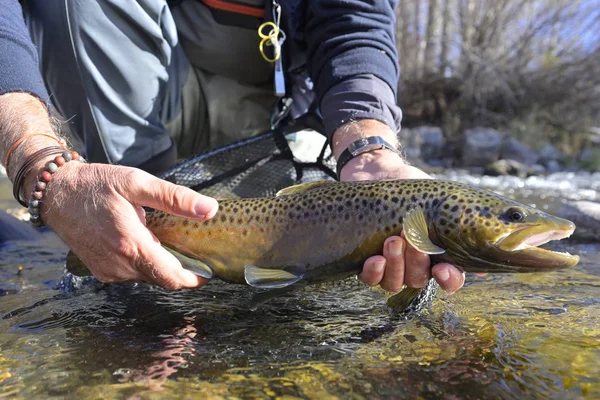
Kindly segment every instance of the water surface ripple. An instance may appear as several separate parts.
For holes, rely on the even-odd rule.
[[[118,284],[106,286],[92,279],[68,283],[68,291],[61,280],[67,248],[50,233],[40,242],[10,242],[0,246],[0,398],[90,399],[103,398],[161,399],[166,398],[336,398],[511,399],[540,398],[559,399],[600,398],[600,244],[565,241],[552,245],[555,249],[581,255],[581,264],[574,269],[543,274],[468,276],[466,287],[453,296],[440,295],[426,311],[406,319],[394,315],[385,307],[386,293],[351,280],[334,285],[315,287],[274,300],[252,312],[248,307],[252,294],[248,288],[213,281],[203,289],[171,292],[146,285]],[[597,200],[600,176],[555,175],[547,178],[480,178],[455,172],[442,176],[486,187],[552,211],[567,199]]]

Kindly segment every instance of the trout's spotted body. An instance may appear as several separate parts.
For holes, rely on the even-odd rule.
[[[219,211],[213,219],[201,223],[157,212],[147,215],[147,226],[164,245],[205,263],[219,277],[229,282],[246,283],[245,266],[252,265],[265,269],[282,269],[289,266],[299,267],[308,272],[328,266],[320,273],[311,273],[312,280],[328,279],[332,273],[337,278],[359,272],[364,260],[370,256],[381,253],[383,244],[387,236],[400,234],[407,212],[416,209],[422,210],[426,223],[418,234],[429,238],[432,246],[443,249],[444,255],[434,256],[436,261],[443,260],[455,263],[467,271],[485,272],[494,271],[500,272],[544,269],[551,266],[527,264],[520,267],[518,260],[507,256],[486,261],[485,252],[497,253],[499,249],[491,249],[496,243],[522,227],[526,221],[514,221],[506,217],[507,210],[521,210],[524,218],[533,218],[547,231],[571,232],[574,227],[570,222],[556,218],[491,192],[454,182],[434,180],[404,180],[372,182],[322,182],[287,188],[279,197],[226,200],[221,201]],[[567,266],[564,261],[553,266],[558,268]]]
[[[232,283],[246,283],[258,288],[289,288],[305,284],[343,278],[359,272],[368,257],[381,253],[385,238],[403,231],[408,242],[419,251],[431,255],[432,262],[447,261],[468,272],[530,272],[571,267],[577,264],[579,257],[541,249],[537,246],[552,240],[568,237],[575,228],[574,224],[488,191],[455,182],[434,180],[401,180],[397,181],[332,182],[324,181],[294,186],[282,190],[277,197],[227,200],[221,201],[218,213],[210,220],[202,222],[176,217],[158,211],[147,214],[147,226],[168,250],[176,256],[185,267],[208,279],[215,276]],[[394,309],[405,310],[419,297],[419,289],[407,288],[387,301]],[[73,257],[67,258],[67,269],[77,275],[89,274],[89,270]]]

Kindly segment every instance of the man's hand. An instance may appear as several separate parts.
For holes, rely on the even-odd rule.
[[[366,260],[362,272],[358,277],[365,283],[373,286],[379,284],[383,289],[394,292],[399,291],[403,285],[416,288],[422,287],[426,285],[432,274],[440,286],[448,293],[453,293],[462,287],[464,283],[464,275],[453,265],[446,263],[440,263],[431,268],[429,255],[416,251],[406,240],[402,236],[391,236],[384,242],[383,255],[373,256]],[[362,154],[350,160],[342,169],[340,179],[345,181],[360,180],[424,179],[432,179],[429,175],[417,168],[408,165],[396,154],[389,150],[382,149]],[[337,159],[343,150],[352,142],[362,137],[378,135],[383,137],[387,142],[396,143],[396,137],[387,126],[377,121],[366,120],[355,122],[340,128],[333,134],[333,152]]]
[[[161,180],[139,169],[101,164],[85,164],[70,161],[57,171],[47,189],[45,205],[42,209],[42,217],[46,224],[63,239],[101,282],[127,282],[144,281],[170,289],[193,288],[203,286],[207,281],[182,267],[179,261],[162,247],[157,238],[145,227],[145,213],[142,206],[147,206],[179,216],[203,220],[213,217],[219,208],[216,200],[199,194],[190,189]]]

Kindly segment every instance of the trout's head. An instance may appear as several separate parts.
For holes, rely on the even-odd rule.
[[[557,240],[569,237],[576,227],[571,221],[556,217],[488,191],[466,187],[462,187],[454,193],[442,200],[434,212],[433,219],[434,235],[447,251],[447,257],[468,272],[532,272],[566,268],[574,266],[578,263],[579,257],[565,253],[556,252],[537,247],[552,240]]]

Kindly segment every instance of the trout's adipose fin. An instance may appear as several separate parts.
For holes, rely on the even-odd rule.
[[[244,271],[245,279],[248,285],[258,288],[267,288],[271,289],[282,288],[289,286],[297,282],[303,278],[305,272],[305,268],[292,266],[281,269],[274,269],[262,268],[251,265],[246,265]]]
[[[276,195],[277,197],[290,195],[300,193],[329,184],[335,183],[336,181],[321,180],[312,182],[299,184],[291,186],[285,188],[280,190]]]
[[[165,246],[162,247],[178,259],[184,268],[203,278],[210,279],[212,278],[214,274],[212,270],[208,265],[201,261],[187,256]]]
[[[444,254],[446,251],[433,243],[429,237],[428,228],[422,208],[418,206],[407,212],[403,222],[403,229],[406,239],[414,248],[423,253],[430,254]]]

